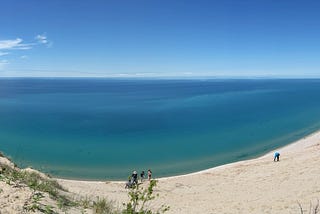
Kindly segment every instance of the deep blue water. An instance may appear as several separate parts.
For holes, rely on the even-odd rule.
[[[30,166],[59,177],[90,179],[126,179],[133,169],[138,171],[152,169],[156,177],[181,174],[196,171],[231,162],[255,157],[300,138],[320,128],[320,80],[137,80],[101,79],[26,79],[20,78],[4,79],[0,80],[0,149],[22,167]]]

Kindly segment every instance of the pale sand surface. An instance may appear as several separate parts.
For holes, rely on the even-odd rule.
[[[259,158],[225,165],[218,167],[187,175],[164,178],[160,178],[155,193],[159,193],[159,198],[155,200],[154,206],[159,207],[162,203],[171,206],[169,213],[278,213],[300,213],[299,207],[297,201],[300,202],[305,210],[309,210],[310,202],[320,198],[320,131],[307,137],[285,147],[277,150],[281,153],[280,162],[273,162],[273,151]],[[106,182],[80,181],[59,179],[57,180],[71,192],[83,197],[106,197],[111,200],[120,207],[122,203],[128,201],[127,191],[124,187],[124,182]]]
[[[34,198],[36,194],[40,193],[39,191],[35,191],[31,189],[26,185],[20,182],[11,180],[7,177],[2,174],[5,165],[18,170],[10,160],[5,157],[0,157],[0,214],[13,214],[36,213],[43,213],[43,211],[37,209],[33,210],[28,209],[34,205],[35,205]],[[56,201],[51,198],[48,193],[42,192],[41,194],[41,198],[36,204],[44,210],[48,205],[56,213],[65,213],[63,209],[60,209]],[[80,208],[74,207],[70,207],[66,213],[71,214],[78,214],[83,212],[88,210]],[[30,168],[22,169],[22,171],[34,172],[39,174],[43,178],[49,179],[46,175]],[[69,194],[68,192],[64,194]],[[90,213],[89,211],[85,213]]]

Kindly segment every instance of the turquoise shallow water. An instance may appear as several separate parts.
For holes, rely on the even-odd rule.
[[[86,179],[126,179],[129,173],[134,169],[139,171],[151,168],[156,177],[174,175],[192,172],[223,164],[254,157],[298,139],[320,128],[320,80],[144,80],[94,79],[0,79],[0,149],[8,155],[21,167],[31,166],[59,177]]]

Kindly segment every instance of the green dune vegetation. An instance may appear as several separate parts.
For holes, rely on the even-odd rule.
[[[114,206],[114,203],[106,198],[97,196],[93,199],[87,197],[83,198],[68,192],[68,190],[62,186],[53,178],[30,168],[24,169],[20,169],[1,153],[0,156],[0,193],[3,198],[9,198],[7,201],[2,200],[0,206],[8,212],[21,213],[45,213],[49,214],[58,213],[87,213],[102,214],[106,213],[119,214],[141,214],[164,213],[169,210],[169,207],[164,205],[157,209],[150,209],[150,203],[159,195],[154,195],[153,189],[157,184],[157,180],[151,180],[148,187],[145,189],[138,184],[132,187],[128,192],[128,202],[123,204],[122,208]],[[9,199],[10,196],[14,198],[14,200]]]

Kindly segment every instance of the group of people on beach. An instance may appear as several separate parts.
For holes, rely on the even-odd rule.
[[[129,179],[127,183],[126,184],[125,188],[129,188],[133,187],[133,186],[138,184],[138,176],[137,171],[134,170],[131,176],[129,176]],[[279,152],[275,152],[274,155],[274,161],[279,161],[280,159],[280,154]],[[140,178],[141,184],[145,178],[145,171],[141,171],[140,176]],[[152,176],[152,172],[149,168],[147,172],[148,180],[150,181]]]
[[[134,170],[131,176],[129,176],[129,179],[127,183],[126,184],[125,188],[130,188],[138,184],[138,176],[137,171]],[[140,178],[141,184],[145,178],[145,171],[141,171],[140,176]],[[149,168],[147,172],[148,180],[150,181],[152,176],[152,172]]]

